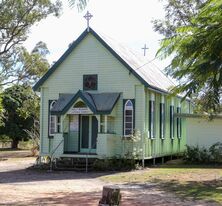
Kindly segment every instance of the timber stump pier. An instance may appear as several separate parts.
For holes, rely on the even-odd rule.
[[[103,188],[102,197],[99,202],[99,205],[97,206],[120,206],[121,196],[120,192],[120,188],[118,186],[110,185],[108,186],[104,186]]]

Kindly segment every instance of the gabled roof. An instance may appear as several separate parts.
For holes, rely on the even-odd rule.
[[[121,93],[102,93],[94,94],[87,92],[79,90],[76,94],[60,94],[59,98],[50,111],[52,115],[62,115],[66,113],[73,105],[79,98],[87,105],[94,114],[110,114],[112,111],[119,98],[120,94]]]
[[[95,32],[91,27],[89,31],[85,30],[78,38],[66,51],[59,59],[33,87],[34,92],[39,89],[39,88],[49,77],[58,67],[66,58],[81,42],[89,33],[93,35],[102,45],[110,51],[112,55],[116,57],[129,71],[131,73],[143,84],[147,87],[154,90],[159,92],[168,93],[168,89],[174,85],[172,81],[163,74],[159,69],[154,67],[147,63],[141,58],[140,58],[130,50],[115,41],[111,38],[106,36],[103,34],[99,34]]]

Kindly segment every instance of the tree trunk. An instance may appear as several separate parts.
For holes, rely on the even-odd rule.
[[[117,186],[104,186],[103,189],[102,198],[99,202],[99,206],[119,206],[120,204],[121,199],[120,188]]]
[[[12,143],[12,149],[17,149],[18,147],[19,140],[18,142],[18,140],[14,140],[13,138]]]

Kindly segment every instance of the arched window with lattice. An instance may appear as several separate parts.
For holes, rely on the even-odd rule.
[[[127,100],[125,103],[124,108],[124,136],[128,136],[133,134],[134,122],[134,109],[133,102],[131,100]]]

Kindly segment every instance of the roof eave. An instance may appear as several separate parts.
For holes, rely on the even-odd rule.
[[[38,91],[40,87],[49,77],[56,69],[65,59],[73,50],[85,37],[88,33],[87,29],[77,38],[78,39],[71,44],[71,45],[58,60],[43,76],[33,87],[34,92],[35,91]]]
[[[140,75],[135,72],[133,68],[108,45],[91,27],[88,32],[87,28],[77,39],[66,51],[59,59],[45,74],[33,87],[34,92],[35,91],[39,90],[40,87],[49,77],[56,69],[75,48],[85,37],[89,33],[91,33],[104,47],[110,51],[112,55],[118,59],[129,71],[131,73],[146,87],[159,93],[163,93],[167,94],[170,93],[164,90],[153,86],[147,83]]]

